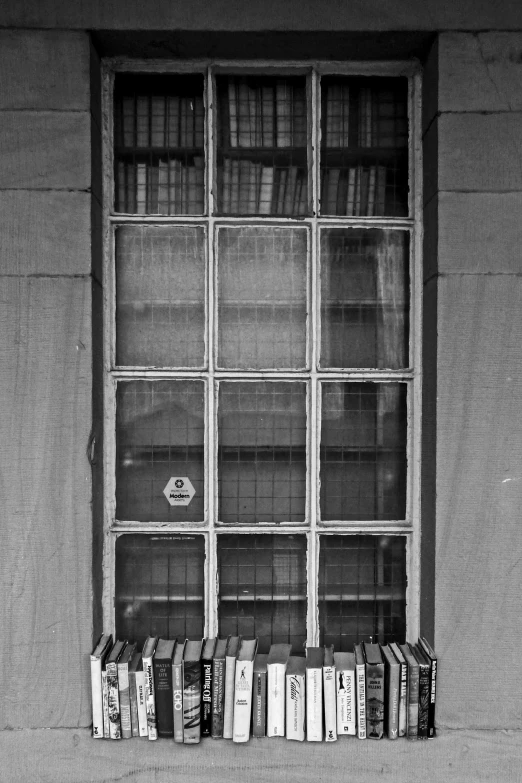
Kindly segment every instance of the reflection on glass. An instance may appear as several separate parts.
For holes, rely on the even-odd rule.
[[[258,652],[268,652],[271,644],[280,643],[292,643],[294,654],[302,649],[306,641],[306,540],[304,536],[262,534],[258,535],[218,535],[219,611],[219,635],[224,636],[230,634],[259,638]]]
[[[321,354],[320,367],[325,368],[378,368],[396,369],[408,367],[409,305],[409,233],[401,231],[376,229],[326,229],[321,232]]]
[[[305,411],[306,389],[304,383],[276,382],[222,382],[220,386],[218,419],[219,433],[218,467],[219,471],[219,520],[226,523],[244,523],[303,522],[305,515],[306,477],[306,415]]]
[[[219,325],[218,366],[225,368],[256,369],[304,368],[306,362],[306,322],[307,230],[267,227],[245,227],[241,228],[220,228],[218,236],[219,276],[218,281],[218,321]]]
[[[139,521],[202,521],[204,513],[204,384],[199,381],[134,381],[118,383],[117,393],[116,436],[116,516],[118,520]],[[187,506],[171,506],[163,491],[172,477],[188,478],[195,489],[195,494]]]
[[[200,367],[204,364],[205,292],[205,230],[200,226],[120,226],[116,232],[116,363],[121,366]]]
[[[404,520],[406,504],[406,383],[367,383],[333,382],[322,384],[322,412],[320,458],[320,498],[321,520],[328,521]]]

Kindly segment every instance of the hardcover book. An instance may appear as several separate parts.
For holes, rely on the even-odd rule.
[[[307,741],[322,741],[323,737],[323,677],[322,672],[324,657],[324,649],[321,647],[307,647],[306,654],[306,711]]]
[[[212,723],[211,734],[214,739],[223,737],[224,702],[225,684],[225,656],[229,638],[222,638],[217,640],[216,646],[212,663]]]
[[[366,739],[366,685],[365,662],[362,644],[356,644],[354,647],[357,683],[357,735],[359,739]]]
[[[406,661],[399,646],[395,643],[390,643],[390,647],[399,663],[400,669],[399,713],[398,724],[398,733],[399,737],[406,736],[407,730],[408,698],[408,671]]]
[[[173,737],[174,732],[173,717],[173,694],[172,671],[172,662],[176,641],[159,638],[153,661],[156,716],[158,737],[166,738]]]
[[[334,647],[332,645],[324,647],[323,676],[324,710],[325,726],[325,738],[326,742],[337,741],[337,721],[336,672],[334,658]]]
[[[336,686],[337,734],[341,734],[356,735],[356,690],[355,657],[354,653],[342,652],[335,652],[334,655]]]
[[[154,741],[158,739],[155,703],[154,675],[153,670],[153,658],[158,641],[158,637],[147,637],[142,652],[143,668],[145,679],[145,700],[147,717],[148,739]]]
[[[372,644],[363,642],[363,647],[366,665],[366,715],[367,737],[373,739],[381,739],[384,731],[384,664],[381,652],[378,644]]]
[[[141,668],[142,670],[142,662],[141,653],[135,649],[131,660],[129,664],[129,669],[128,673],[129,681],[130,708],[131,712],[131,732],[133,737],[140,737],[139,727],[138,704],[138,697],[136,677],[137,671]]]
[[[213,667],[212,662],[217,640],[215,637],[206,639],[202,651],[202,692],[201,715],[201,736],[210,736],[212,725],[212,671]]]
[[[306,662],[305,657],[289,656],[286,671],[286,737],[290,740],[304,741],[305,737],[306,693]]]
[[[253,678],[253,737],[266,737],[267,672],[267,666],[268,654],[257,654],[254,659]]]
[[[90,657],[91,690],[92,698],[92,716],[93,720],[92,729],[92,736],[95,738],[104,738],[103,713],[102,676],[102,670],[103,666],[112,646],[112,635],[105,634],[101,636]]]
[[[146,692],[145,673],[143,669],[143,659],[138,667],[135,674],[136,680],[136,687],[138,711],[138,718],[139,736],[147,738],[148,736],[148,727],[146,701]]]
[[[419,665],[408,644],[406,643],[399,645],[408,666],[408,710],[407,733],[407,738],[415,741],[418,737],[419,694]]]
[[[186,640],[183,662],[183,709],[184,731],[184,744],[195,744],[200,742],[201,734],[201,664],[202,640],[198,641]]]
[[[435,723],[436,688],[437,668],[437,658],[433,649],[424,637],[419,639],[419,643],[430,662],[430,702],[428,716],[428,739],[434,738],[436,734]]]
[[[431,663],[419,645],[409,645],[419,664],[419,704],[418,739],[428,739],[428,734],[429,706],[430,702],[430,673]]]
[[[183,702],[183,659],[185,646],[185,642],[178,642],[174,652],[172,667],[173,693],[173,719],[174,741],[178,743],[183,743],[184,739]]]
[[[252,687],[254,659],[257,646],[257,639],[249,640],[242,639],[236,661],[234,695],[233,730],[233,741],[238,743],[247,742],[250,736],[250,731],[252,711]]]
[[[267,736],[285,736],[285,674],[288,659],[291,653],[291,644],[280,643],[271,645],[267,661]]]
[[[120,709],[121,735],[123,739],[128,739],[132,737],[131,708],[130,699],[129,676],[129,665],[136,650],[136,642],[126,646],[117,664],[118,678],[118,686]]]
[[[235,672],[236,660],[241,639],[239,636],[229,636],[225,658],[225,677],[224,700],[223,723],[223,738],[232,739],[233,735],[233,720],[234,698]]]
[[[121,731],[120,708],[118,684],[118,675],[117,664],[127,644],[127,641],[119,640],[114,645],[107,658],[106,669],[108,700],[109,732],[110,739],[121,739]]]
[[[393,740],[398,739],[399,733],[399,710],[400,688],[400,664],[390,646],[384,644],[381,649],[384,660],[385,668],[385,702],[384,729],[388,738]]]

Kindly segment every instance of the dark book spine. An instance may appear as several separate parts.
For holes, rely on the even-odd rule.
[[[174,732],[173,721],[173,704],[172,681],[172,664],[170,660],[154,659],[154,681],[157,729],[159,737],[173,737]]]
[[[419,705],[418,728],[418,739],[428,739],[428,734],[429,706],[430,700],[430,668],[429,664],[419,664]]]
[[[418,666],[410,665],[408,660],[408,716],[407,739],[418,740],[418,724],[419,702],[419,670]]]
[[[212,660],[202,660],[202,691],[201,714],[201,732],[202,736],[210,736],[212,729]]]
[[[266,702],[267,680],[266,672],[254,672],[252,694],[253,699],[252,703],[253,719],[253,737],[266,737]]]
[[[201,660],[196,661],[184,661],[183,713],[184,727],[184,744],[190,744],[199,743],[201,735]]]
[[[366,663],[366,716],[367,738],[372,739],[382,739],[384,731],[384,701],[385,697],[384,682],[384,664],[370,664]]]
[[[211,731],[212,737],[219,738],[223,736],[224,700],[225,666],[225,659],[218,659],[213,661],[213,683],[212,706],[212,726]]]
[[[436,692],[437,661],[437,660],[433,658],[431,659],[430,678],[430,701],[428,715],[428,738],[433,738],[436,736],[435,723],[435,714]]]

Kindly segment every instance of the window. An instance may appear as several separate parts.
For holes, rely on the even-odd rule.
[[[297,652],[305,644],[332,644],[344,651],[360,638],[402,641],[418,633],[419,547],[419,284],[420,246],[417,123],[420,77],[403,65],[273,64],[268,68],[210,63],[162,64],[158,73],[150,63],[120,63],[106,70],[107,153],[106,190],[106,486],[104,620],[121,637],[142,641],[149,634],[172,637],[237,634],[259,637],[260,652],[275,642],[291,642]]]

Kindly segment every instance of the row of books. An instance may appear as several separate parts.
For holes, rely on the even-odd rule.
[[[122,97],[120,114],[115,115],[115,145],[129,148],[185,148],[204,147],[204,105],[202,96],[187,97],[181,96],[153,96]]]
[[[118,160],[116,174],[116,209],[121,212],[139,214],[202,214],[204,209],[204,157],[195,156],[186,162],[178,159],[159,160],[155,166],[144,163],[128,163]]]
[[[223,160],[222,212],[226,214],[263,214],[302,215],[307,213],[308,191],[306,171],[296,166],[285,168],[264,165],[247,160],[237,160],[227,158]]]
[[[251,738],[280,736],[299,741],[336,741],[340,735],[353,735],[362,740],[388,738],[428,739],[435,737],[435,708],[437,661],[434,651],[424,638],[416,644],[397,644],[381,645],[364,642],[355,645],[353,653],[335,652],[333,646],[306,648],[306,656],[292,656],[290,644],[273,644],[268,654],[257,654],[257,640],[237,636],[179,641],[148,637],[140,654],[135,643],[119,640],[113,644],[112,635],[102,635],[91,656],[93,734],[95,738],[121,739],[144,736],[153,741],[162,736],[184,744],[199,743],[202,737],[231,739],[240,744]]]
[[[322,171],[321,182],[321,214],[332,215],[363,216],[374,216],[385,215],[386,183],[387,171],[385,166],[376,165],[366,166],[360,165],[344,169],[338,168],[329,168]]]

